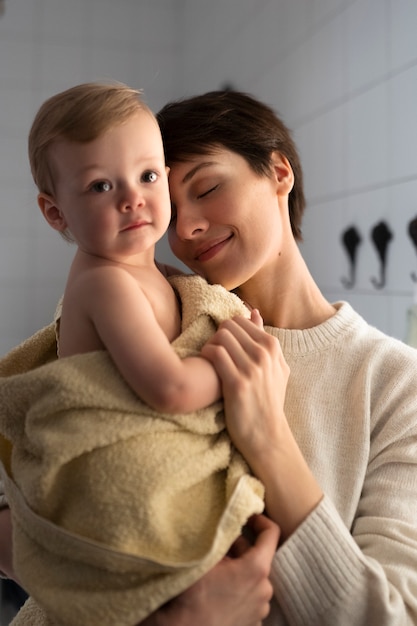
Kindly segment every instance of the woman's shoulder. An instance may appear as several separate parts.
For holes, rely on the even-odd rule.
[[[346,301],[334,302],[335,314],[324,322],[311,328],[300,330],[296,330],[267,327],[266,331],[278,338],[284,353],[288,357],[306,356],[309,354],[326,351],[329,355],[334,351],[342,361],[345,354],[350,361],[354,358],[374,361],[379,355],[383,357],[389,355],[389,361],[396,360],[417,365],[417,350],[407,345],[400,340],[386,334],[368,322]]]

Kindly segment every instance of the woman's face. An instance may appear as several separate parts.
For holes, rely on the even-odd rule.
[[[175,255],[191,269],[204,277],[211,283],[218,283],[230,290],[243,285],[252,279],[263,276],[263,270],[270,268],[274,271],[283,246],[283,229],[282,216],[279,205],[279,184],[275,168],[270,177],[257,175],[242,156],[230,151],[220,148],[210,154],[198,155],[186,162],[177,162],[171,166],[169,181],[173,213],[168,233],[170,245]]]

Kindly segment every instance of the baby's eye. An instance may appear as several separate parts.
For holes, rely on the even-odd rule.
[[[145,182],[153,183],[154,181],[155,183],[158,178],[158,174],[154,171],[146,171],[142,176],[142,180]]]
[[[91,189],[95,192],[99,193],[103,193],[107,192],[111,190],[111,185],[109,182],[103,181],[98,181],[91,186]]]

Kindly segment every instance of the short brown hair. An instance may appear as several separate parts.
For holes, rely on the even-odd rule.
[[[205,94],[169,103],[163,107],[157,116],[163,139],[166,162],[168,166],[176,162],[186,161],[192,156],[209,153],[211,149],[221,146],[244,157],[253,171],[259,175],[271,175],[271,155],[275,150],[287,158],[293,170],[294,176],[294,186],[289,195],[289,211],[292,231],[296,240],[301,241],[301,223],[305,205],[302,170],[299,156],[289,130],[271,108],[247,94],[231,90],[209,92]]]
[[[28,145],[30,165],[33,178],[40,192],[54,195],[54,183],[49,156],[49,147],[59,138],[82,143],[94,140],[111,127],[126,120],[139,111],[147,111],[154,117],[150,110],[141,99],[141,92],[120,83],[93,83],[81,84],[66,90],[53,96],[44,102],[34,119],[30,132]]]

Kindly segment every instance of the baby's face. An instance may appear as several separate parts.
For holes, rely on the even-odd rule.
[[[68,229],[81,250],[97,256],[129,262],[128,258],[152,248],[156,242],[164,235],[170,220],[170,204],[168,184],[162,141],[157,123],[147,111],[140,111],[122,123],[112,127],[94,141],[81,143],[60,139],[51,148],[50,155],[55,176],[55,197],[51,199],[55,210],[55,225],[45,216],[53,227],[59,230]]]

